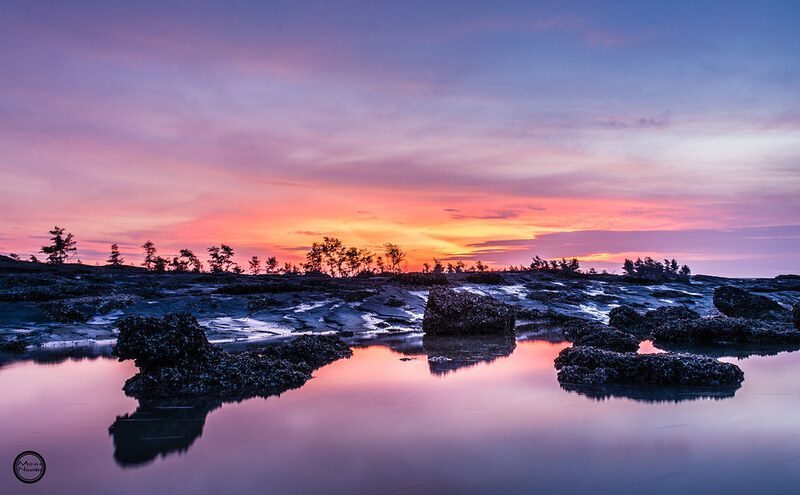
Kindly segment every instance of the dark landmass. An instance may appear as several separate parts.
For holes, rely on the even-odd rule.
[[[789,310],[800,298],[800,284],[796,276],[782,276],[771,279],[729,279],[702,275],[676,280],[657,280],[618,275],[524,271],[453,273],[409,273],[335,278],[325,275],[249,275],[226,273],[158,273],[134,267],[96,267],[74,264],[53,265],[16,261],[0,256],[0,363],[51,356],[82,354],[75,349],[102,349],[83,354],[102,355],[116,342],[126,317],[161,318],[170,313],[191,313],[208,342],[223,345],[232,355],[210,352],[205,359],[223,375],[257,367],[264,362],[273,363],[261,374],[276,377],[275,383],[303,383],[311,373],[276,345],[303,336],[336,335],[350,345],[386,345],[412,355],[427,355],[432,373],[442,373],[512,354],[513,339],[561,341],[619,351],[633,351],[641,340],[653,339],[657,346],[711,356],[766,354],[797,349],[798,309]],[[131,383],[130,391],[162,389],[166,397],[176,384],[156,371]],[[263,383],[230,384],[230,397],[241,396],[244,389],[268,388],[266,378]],[[439,341],[433,337],[456,337]],[[222,397],[229,393],[215,389]]]
[[[267,397],[300,386],[310,379],[312,370],[341,358],[352,356],[350,348],[336,336],[302,336],[283,346],[266,348],[262,353],[249,352],[231,354],[209,343],[203,330],[190,313],[172,313],[163,318],[128,316],[121,323],[119,337],[112,353],[121,360],[132,359],[140,372],[127,380],[123,388],[126,394],[139,399],[206,398],[240,400],[244,398],[258,396]]]
[[[663,353],[653,354],[622,353],[584,346],[577,346],[564,349],[555,360],[559,383],[588,386],[601,385],[661,385],[674,386],[729,387],[738,388],[744,378],[743,372],[734,364],[721,362],[709,357],[686,354]]]

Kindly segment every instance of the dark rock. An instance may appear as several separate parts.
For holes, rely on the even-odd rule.
[[[663,306],[647,312],[643,315],[639,313],[629,306],[624,305],[612,309],[609,314],[609,325],[633,333],[648,333],[653,329],[671,321],[687,319],[696,319],[701,317],[698,313],[683,306]]]
[[[700,298],[703,296],[698,296],[675,290],[663,289],[659,289],[652,291],[650,295],[653,297],[660,298],[674,299],[683,298]]]
[[[301,285],[283,281],[270,281],[266,282],[234,283],[217,288],[215,293],[233,295],[257,294],[264,293],[271,293],[269,294],[279,293],[299,291],[305,289]]]
[[[800,330],[800,303],[795,303],[793,306],[793,322],[796,329]]]
[[[217,349],[208,342],[204,331],[190,313],[170,313],[161,318],[151,317],[128,316],[119,323],[119,337],[112,353],[121,360],[133,359],[136,366],[141,369],[148,369],[159,366],[191,361]]]
[[[507,283],[504,277],[500,273],[490,272],[477,272],[468,274],[465,278],[465,282],[476,284],[503,285]]]
[[[443,285],[448,285],[448,279],[443,273],[402,273],[394,276],[390,279],[391,282],[403,285],[429,287]]]
[[[435,335],[514,334],[515,314],[510,306],[491,297],[441,288],[435,288],[430,291],[423,319],[423,330],[426,334]]]
[[[603,324],[591,322],[593,323],[576,324],[574,323],[566,324],[563,330],[565,337],[578,346],[590,346],[620,352],[632,352],[637,350],[639,346],[639,342],[637,338],[628,333],[620,331]]]
[[[795,344],[800,343],[800,331],[793,329],[786,324],[769,323],[739,318],[726,318],[708,318],[677,320],[669,322],[654,330],[653,334],[657,342],[680,343],[702,345],[759,345],[770,346],[784,344]]]
[[[354,291],[346,291],[341,294],[341,298],[346,302],[361,302],[377,293],[373,290],[356,290]]]
[[[276,306],[280,304],[278,300],[273,297],[265,296],[255,297],[249,300],[246,305],[248,311],[255,312],[265,310]]]
[[[403,307],[407,304],[402,300],[393,295],[386,299],[384,303],[386,306],[393,307]]]
[[[214,397],[235,400],[253,396],[267,396],[300,386],[311,377],[312,368],[351,354],[350,349],[336,336],[305,336],[287,345],[285,350],[268,352],[263,355],[248,352],[235,355],[223,352],[219,347],[211,345],[194,317],[188,313],[173,313],[161,318],[129,316],[120,323],[118,341],[111,352],[121,360],[133,359],[140,372],[128,380],[123,388],[126,394],[138,398]],[[283,357],[275,357],[275,352]]]
[[[0,341],[0,352],[4,352],[12,354],[21,354],[25,352],[27,348],[30,343],[27,339],[22,336],[18,336],[16,339],[10,340]]]
[[[727,316],[734,317],[757,318],[768,316],[771,311],[779,311],[783,309],[777,302],[765,296],[753,294],[741,288],[733,286],[721,286],[714,290],[713,302],[715,307],[721,312]]]
[[[647,311],[643,317],[643,323],[646,328],[653,329],[670,322],[682,320],[691,320],[700,318],[700,314],[683,306],[663,306],[653,310]]]
[[[738,386],[744,379],[744,373],[734,364],[721,362],[711,358],[687,354],[675,354],[671,353],[653,354],[621,353],[588,347],[571,347],[561,351],[555,362],[559,382],[580,385],[598,385],[621,384],[655,385],[706,386]]]
[[[73,305],[57,302],[39,304],[37,308],[53,320],[60,323],[82,323],[89,320],[89,316],[78,310]]]
[[[643,316],[631,307],[627,305],[622,305],[611,309],[609,313],[609,325],[621,329],[628,331],[634,331],[644,327],[644,321]]]
[[[338,337],[333,335],[305,335],[297,338],[290,343],[279,346],[271,346],[263,351],[262,355],[266,357],[281,359],[297,364],[304,363],[312,368],[318,368],[341,358],[350,357],[352,352],[349,346]]]

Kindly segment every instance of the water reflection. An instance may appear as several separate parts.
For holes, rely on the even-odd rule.
[[[69,360],[79,361],[86,359],[92,360],[102,357],[111,357],[111,345],[82,345],[80,346],[67,346],[62,348],[50,347],[36,348],[30,349],[20,353],[0,352],[0,367],[16,362],[27,361],[31,361],[42,364],[57,364]]]
[[[561,383],[560,385],[563,390],[576,393],[597,401],[602,401],[612,398],[626,398],[634,401],[648,403],[662,403],[667,402],[676,403],[701,399],[708,399],[721,400],[734,397],[735,393],[741,387],[738,385],[727,388],[702,388],[680,387],[651,386],[617,385],[578,385]]]
[[[162,401],[158,402],[141,402],[134,413],[118,416],[108,430],[114,441],[114,458],[121,467],[137,467],[148,463],[160,456],[185,452],[203,432],[206,417],[211,411],[220,407],[222,403],[218,401],[202,403],[170,402]]]
[[[462,336],[453,337],[447,336],[430,336],[426,335],[423,339],[423,346],[425,353],[428,357],[428,363],[431,374],[436,375],[444,375],[461,368],[470,367],[482,362],[490,363],[499,358],[510,356],[516,347],[516,341],[514,335],[496,335]]]
[[[800,350],[800,344],[772,345],[732,344],[727,345],[723,344],[719,345],[692,345],[658,342],[658,347],[668,351],[696,354],[716,358],[723,358],[727,357],[740,359],[744,359],[753,356],[775,356],[781,353],[790,352],[794,352]]]

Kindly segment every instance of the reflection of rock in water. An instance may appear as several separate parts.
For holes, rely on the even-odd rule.
[[[602,401],[611,398],[625,398],[639,402],[651,403],[678,402],[707,399],[721,400],[734,397],[736,391],[739,387],[738,385],[725,388],[668,387],[652,386],[617,385],[581,385],[560,383],[562,389],[579,394],[598,401]]]
[[[176,452],[185,452],[202,433],[206,417],[209,412],[221,406],[220,402],[197,403],[141,402],[134,413],[118,417],[108,429],[113,438],[115,448],[114,457],[118,464],[124,467],[133,467],[148,463],[156,458],[159,454],[163,456]]]
[[[423,339],[424,350],[428,357],[430,372],[435,375],[443,375],[461,368],[473,366],[481,362],[489,363],[501,357],[508,357],[516,347],[515,335],[511,335],[490,335],[447,337],[425,335]]]
[[[659,342],[659,347],[667,351],[676,352],[681,352],[702,355],[714,358],[731,357],[741,359],[753,356],[773,356],[785,352],[794,352],[800,350],[800,344],[785,345],[775,346],[777,345],[732,344],[710,345],[692,345],[663,342]]]
[[[0,351],[0,367],[18,361],[31,361],[44,364],[56,364],[67,360],[80,361],[86,359],[92,360],[102,357],[107,357],[111,356],[111,346],[107,345],[94,345],[90,346],[72,346],[60,348],[37,348],[29,349],[16,353],[4,352]]]

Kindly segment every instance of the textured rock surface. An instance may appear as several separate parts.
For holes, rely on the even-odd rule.
[[[772,299],[761,295],[753,294],[742,288],[733,286],[721,286],[714,289],[713,302],[715,307],[724,314],[731,317],[735,317],[758,318],[768,316],[770,311],[781,311],[782,307]]]
[[[705,345],[728,344],[769,345],[792,344],[800,343],[800,331],[792,328],[788,324],[781,324],[774,322],[766,322],[741,318],[726,318],[703,318],[688,320],[677,320],[669,322],[655,330],[653,334],[656,342],[679,343]]]
[[[800,303],[797,303],[793,305],[793,322],[796,329],[800,330]]]
[[[423,331],[428,335],[466,335],[489,334],[514,334],[515,314],[510,306],[492,297],[479,295],[468,292],[461,292],[440,288],[435,288],[430,291],[425,310],[423,321]]]
[[[555,366],[558,371],[558,380],[563,383],[586,385],[625,384],[699,386],[738,386],[744,379],[744,373],[734,364],[721,362],[711,358],[687,354],[676,354],[670,353],[652,354],[621,353],[588,347],[578,347],[564,348],[555,360]]]
[[[636,331],[644,328],[644,320],[642,315],[630,306],[622,305],[611,309],[609,313],[609,325],[627,331]]]
[[[630,334],[599,323],[588,322],[583,324],[574,323],[570,323],[565,326],[563,331],[566,338],[572,341],[575,345],[582,346],[590,346],[620,352],[629,352],[636,351],[639,346],[639,340]]]
[[[622,305],[611,310],[609,314],[609,325],[628,332],[637,333],[646,333],[668,322],[679,320],[701,318],[698,313],[683,306],[663,306],[656,309],[648,311],[643,315],[638,312],[634,309],[626,305]]]
[[[126,382],[123,389],[128,395],[138,398],[211,397],[231,399],[260,395],[267,396],[301,385],[311,378],[312,369],[340,358],[350,356],[353,352],[336,336],[305,336],[277,351],[271,350],[264,355],[255,353],[229,354],[208,342],[202,329],[190,313],[174,313],[163,318],[130,316],[121,322],[118,342],[112,351],[120,360],[133,359],[140,372]]]

